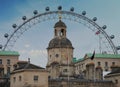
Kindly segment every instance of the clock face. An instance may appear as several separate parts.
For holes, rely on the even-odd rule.
[[[54,55],[57,57],[59,57],[59,54]]]

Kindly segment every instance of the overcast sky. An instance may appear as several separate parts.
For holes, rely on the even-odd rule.
[[[117,47],[120,43],[120,28],[119,30],[120,24],[120,0],[0,0],[0,44],[4,45],[6,41],[5,37],[4,39],[4,34],[7,33],[10,35],[15,30],[12,28],[12,24],[17,23],[15,24],[19,25],[23,22],[21,18],[25,15],[27,18],[31,18],[33,15],[33,11],[37,9],[39,13],[44,13],[47,6],[49,6],[51,11],[53,11],[57,10],[57,7],[61,5],[64,8],[62,9],[67,11],[72,7],[74,7],[75,11],[73,12],[79,13],[81,14],[84,9],[87,13],[87,17],[92,19],[93,17],[97,17],[97,24],[101,26],[106,25],[107,25],[107,29],[104,31],[106,31],[108,35],[115,35],[115,39],[113,41]],[[20,60],[26,60],[31,57],[31,62],[38,65],[45,67],[45,66],[47,62],[47,53],[46,49],[48,46],[49,41],[54,37],[54,25],[58,20],[50,20],[38,24],[34,26],[30,29],[25,32],[17,41],[15,44],[14,48],[11,49],[20,53]],[[83,56],[87,53],[91,53],[94,51],[92,50],[97,50],[99,49],[98,36],[97,36],[89,29],[81,24],[77,23],[73,21],[65,20],[61,20],[64,21],[67,26],[67,36],[71,41],[75,49],[74,52],[74,57],[79,58],[83,58]]]

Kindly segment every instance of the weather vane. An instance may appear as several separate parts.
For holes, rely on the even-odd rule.
[[[61,9],[62,11],[62,6],[58,6],[58,11],[59,9],[58,14],[59,20],[63,19],[62,18]]]

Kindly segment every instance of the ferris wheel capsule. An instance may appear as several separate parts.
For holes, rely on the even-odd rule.
[[[62,6],[58,6],[58,10],[62,10]]]
[[[18,26],[15,24],[13,24],[12,27],[15,28]]]
[[[108,27],[105,25],[101,28],[106,29]]]
[[[84,11],[83,10],[82,15],[86,15],[86,11]]]
[[[120,46],[117,46],[116,49],[119,50],[120,50]]]
[[[38,12],[39,11],[35,10],[33,11],[34,15],[38,14]]]
[[[0,44],[0,48],[1,50],[3,46]]]
[[[72,8],[69,10],[73,12],[74,11],[74,7],[70,7]]]
[[[25,21],[27,18],[28,17],[24,16],[21,18]]]
[[[4,35],[5,38],[8,38],[9,35],[6,33]]]
[[[44,10],[49,11],[50,10],[49,7],[45,7],[47,8]]]
[[[95,17],[91,20],[96,21],[97,21],[97,17]]]
[[[111,35],[110,38],[113,39],[116,37],[113,35]]]

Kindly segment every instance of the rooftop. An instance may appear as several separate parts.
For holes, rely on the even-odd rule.
[[[120,59],[120,54],[100,54],[96,53],[95,56],[95,58],[111,58]],[[76,63],[84,60],[84,58],[78,58],[80,59],[74,58],[73,57],[73,62]],[[93,54],[92,53],[88,53],[84,56],[87,58],[90,58]]]
[[[120,58],[120,54],[103,54],[97,53],[96,55],[95,53],[95,58]],[[94,54],[90,53],[85,54],[89,57],[88,58],[92,56]]]
[[[18,65],[16,69],[13,71],[17,70],[26,69],[45,69],[41,67],[30,63],[28,62],[18,62],[17,65]]]
[[[0,51],[0,56],[19,56],[19,53],[16,51]]]
[[[60,20],[55,24],[54,28],[59,27],[65,27],[66,28],[67,27],[64,22],[63,22]]]
[[[73,57],[73,61],[72,59],[73,63],[79,62],[84,60],[84,58],[78,58],[80,59],[74,58]]]
[[[73,48],[72,44],[70,40],[66,38],[59,38],[55,37],[57,38],[53,38],[49,43],[48,49],[55,48],[67,48],[65,47]]]
[[[120,72],[120,67],[116,69],[107,74],[105,77],[108,77],[114,75],[118,75]]]

